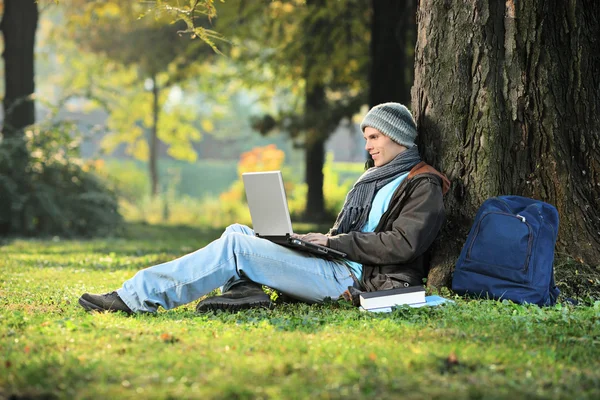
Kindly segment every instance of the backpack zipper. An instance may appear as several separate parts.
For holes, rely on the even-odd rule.
[[[529,262],[531,255],[531,249],[533,240],[532,229],[530,224],[526,221],[525,217],[518,214],[516,215],[504,212],[492,211],[484,214],[480,219],[478,223],[472,240],[469,249],[467,256],[470,260],[472,249],[480,230],[480,226],[484,218],[491,214],[497,214],[519,219],[519,221],[527,226],[528,232],[528,239],[527,254],[523,268],[523,272],[527,273],[528,271]]]

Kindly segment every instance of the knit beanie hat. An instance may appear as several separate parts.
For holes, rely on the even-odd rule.
[[[390,102],[383,103],[373,107],[367,114],[360,125],[362,132],[368,126],[376,129],[387,136],[395,142],[408,148],[414,147],[417,134],[416,124],[409,110],[403,105],[399,103]]]

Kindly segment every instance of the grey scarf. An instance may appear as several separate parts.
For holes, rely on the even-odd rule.
[[[373,167],[364,172],[354,185],[348,194],[342,209],[332,229],[328,234],[335,235],[339,233],[345,233],[361,229],[367,220],[375,194],[378,190],[399,176],[410,171],[413,167],[421,161],[417,147],[415,145],[401,153],[388,163],[380,167]]]

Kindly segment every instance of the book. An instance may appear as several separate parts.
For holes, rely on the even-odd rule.
[[[415,307],[415,308],[419,307],[428,306],[435,306],[446,303],[454,303],[454,301],[450,299],[447,299],[438,295],[431,295],[425,297],[425,303],[415,304],[411,304],[410,307]]]
[[[437,295],[425,296],[425,302],[423,303],[407,304],[407,306],[415,308],[427,306],[435,306],[446,303],[454,303],[454,300],[447,299]],[[393,306],[376,308],[368,309],[364,309],[361,305],[360,310],[362,311],[369,312],[373,312],[388,313],[393,311]]]
[[[364,292],[360,294],[360,305],[365,309],[370,309],[395,306],[395,305],[414,304],[425,303],[425,289],[421,286],[415,286],[372,292]]]

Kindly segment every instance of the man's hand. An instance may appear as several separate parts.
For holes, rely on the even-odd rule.
[[[303,240],[307,242],[312,243],[319,245],[326,246],[328,245],[328,236],[325,235],[321,233],[308,233],[306,234],[294,234],[291,236],[302,240]]]

